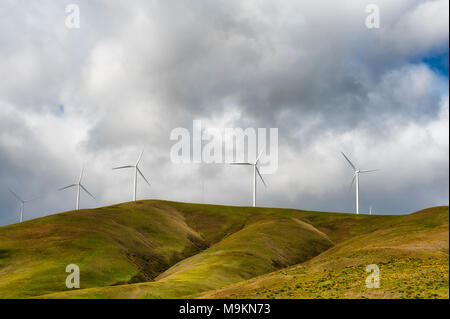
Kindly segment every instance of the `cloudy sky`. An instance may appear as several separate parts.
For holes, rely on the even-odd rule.
[[[97,200],[81,195],[81,207],[96,207],[130,200],[132,196],[132,171],[112,171],[111,167],[135,163],[141,150],[145,148],[141,169],[151,182],[151,187],[139,183],[138,197],[235,205],[251,205],[252,169],[221,164],[175,164],[170,159],[170,132],[178,126],[192,130],[193,119],[213,127],[278,128],[278,172],[265,176],[267,188],[258,183],[258,205],[330,211],[354,211],[354,191],[349,191],[352,171],[339,152],[344,150],[360,168],[380,168],[379,172],[361,175],[361,211],[367,212],[372,205],[375,214],[406,213],[436,205],[448,205],[449,179],[449,0],[344,1],[188,0],[132,1],[112,0],[61,1],[45,0],[37,1],[1,0],[0,9],[0,226],[17,222],[18,204],[7,188],[12,189],[26,199],[36,196],[45,196],[26,206],[25,220],[72,209],[75,205],[75,189],[55,193],[58,188],[76,182],[82,165],[86,168],[84,183]],[[66,28],[66,4],[78,4],[80,11],[80,28]],[[367,28],[365,23],[368,3],[379,5],[380,28]]]

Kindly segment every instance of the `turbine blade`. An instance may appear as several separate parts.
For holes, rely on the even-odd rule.
[[[138,159],[136,166],[140,163],[144,150],[145,149],[143,149]]]
[[[95,200],[96,200],[94,196],[82,185],[80,183],[80,187],[88,194]]]
[[[59,191],[64,190],[69,188],[77,186],[79,184],[74,184],[64,187],[61,188],[57,190]]]
[[[141,176],[150,187],[150,184],[143,174],[138,167],[137,170]]]
[[[263,152],[264,151],[261,151],[258,156],[255,162],[255,164],[258,163],[259,160]]]
[[[355,180],[356,176],[356,174],[354,174],[353,177],[351,184],[348,191],[350,191],[351,190]]]
[[[8,188],[9,192],[18,200],[22,202],[24,201],[15,193],[15,192]]]
[[[79,183],[81,183],[84,172],[84,165],[81,170],[79,179]]]
[[[254,164],[248,163],[228,163],[231,165],[252,165]]]
[[[267,186],[261,174],[260,173],[260,172],[257,166],[255,166],[257,172],[263,183],[266,188]]]
[[[133,168],[136,166],[128,165],[126,166],[124,166],[112,168],[114,170],[128,168]]]
[[[42,195],[40,196],[38,196],[31,199],[25,200],[24,201],[25,203],[33,201],[41,198],[45,196]]]
[[[341,153],[353,169],[355,172],[356,170],[356,168],[353,164],[342,151]]]
[[[371,169],[369,170],[360,170],[360,173],[365,173],[377,171],[380,169]]]

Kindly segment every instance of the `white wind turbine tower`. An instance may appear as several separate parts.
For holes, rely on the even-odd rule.
[[[19,220],[20,223],[23,222],[23,215],[25,203],[27,203],[39,198],[40,197],[32,198],[34,199],[24,200],[18,195],[13,191],[10,189],[9,188],[10,193],[20,202]]]
[[[344,157],[353,169],[354,173],[351,185],[350,186],[350,190],[356,179],[356,214],[359,214],[359,174],[362,173],[366,173],[376,171],[379,169],[375,169],[365,170],[357,169],[354,165],[347,157],[343,152],[341,152]]]
[[[139,173],[146,183],[150,186],[150,184],[141,171],[138,167],[142,157],[144,150],[142,150],[137,162],[135,165],[130,165],[118,167],[113,168],[113,170],[129,168],[134,168],[134,175],[133,194],[133,201],[136,201],[137,187],[137,181],[138,173]]]
[[[82,185],[82,181],[84,170],[84,166],[81,171],[78,183],[74,184],[58,189],[58,191],[59,191],[74,187],[77,187],[76,207],[76,210],[79,210],[80,198],[80,194],[82,189],[83,190],[95,200],[95,197]]]
[[[266,184],[259,171],[258,166],[259,160],[262,154],[262,151],[257,158],[255,162],[251,163],[246,162],[240,163],[229,163],[232,165],[246,165],[253,166],[253,207],[257,206],[256,205],[256,184],[257,180],[256,178],[256,174],[258,174],[260,178],[264,185],[265,187],[266,185]]]

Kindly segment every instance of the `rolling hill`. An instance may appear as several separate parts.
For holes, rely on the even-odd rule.
[[[0,228],[0,298],[362,298],[399,297],[448,298],[449,249],[448,234],[448,207],[438,207],[407,215],[376,216],[315,212],[286,209],[216,206],[159,201],[139,201],[100,208],[63,213]],[[381,287],[377,289],[365,289],[365,267],[370,264],[378,264],[381,276]],[[81,274],[81,289],[68,290],[65,285],[67,264],[78,264]]]
[[[418,212],[404,217],[381,228],[339,243],[329,250],[305,263],[262,276],[221,289],[197,295],[196,298],[428,298],[449,298],[449,244],[448,207],[438,207]],[[365,285],[365,279],[368,274],[364,270],[368,264],[377,264],[380,272],[380,289],[368,289]]]

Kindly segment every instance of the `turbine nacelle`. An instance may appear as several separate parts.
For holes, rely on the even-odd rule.
[[[379,169],[366,169],[364,170],[356,168],[355,166],[343,152],[341,152],[341,153],[353,170],[354,174],[353,175],[352,181],[350,185],[349,192],[353,186],[356,180],[356,214],[359,214],[359,174],[377,171]]]
[[[23,213],[25,204],[29,202],[33,201],[40,198],[41,197],[37,197],[30,199],[26,200],[22,199],[19,195],[10,189],[8,189],[11,194],[20,202],[19,220],[20,224],[23,220]]]
[[[256,205],[256,175],[257,173],[259,177],[263,183],[266,188],[267,186],[259,170],[258,166],[260,158],[263,152],[261,151],[255,161],[251,163],[247,162],[235,163],[230,163],[230,165],[242,165],[253,166],[254,170],[253,183],[253,207],[257,206]]]
[[[81,190],[82,190],[95,200],[95,198],[87,189],[82,183],[82,179],[84,174],[84,167],[82,167],[78,181],[78,183],[69,185],[58,189],[58,191],[60,191],[74,187],[77,187],[77,193],[76,206],[76,210],[79,210],[80,196],[80,194]]]
[[[113,170],[123,169],[130,168],[134,168],[135,170],[134,178],[133,193],[133,201],[136,201],[137,185],[137,175],[139,174],[150,187],[150,184],[142,172],[138,167],[142,158],[142,156],[144,151],[143,149],[135,165],[129,165],[118,167],[113,168]]]

